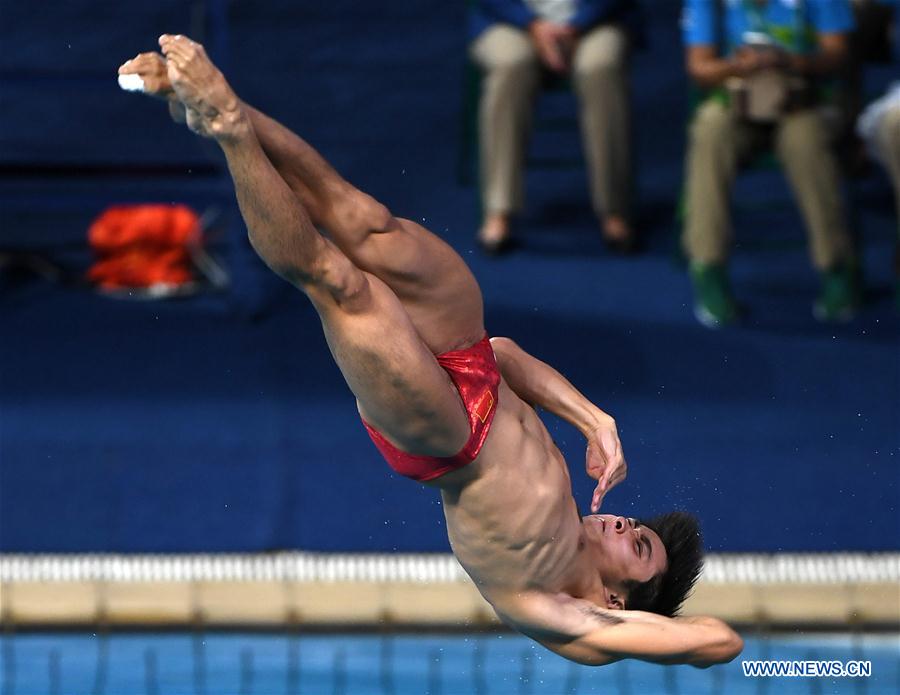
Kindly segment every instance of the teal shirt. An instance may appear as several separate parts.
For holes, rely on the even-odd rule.
[[[852,30],[854,25],[852,11],[848,0],[770,0],[760,3],[755,0],[685,0],[682,20],[684,41],[688,46],[703,45],[721,46],[724,54],[729,54],[745,42],[744,37],[749,32],[763,33],[784,50],[794,53],[808,53],[816,50],[816,35],[822,33],[840,33]]]

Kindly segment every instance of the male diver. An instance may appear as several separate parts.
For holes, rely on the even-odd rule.
[[[142,81],[142,92],[168,100],[171,114],[195,132],[215,140],[224,152],[252,246],[272,270],[306,294],[319,314],[329,348],[357,402],[359,413],[377,448],[396,471],[441,491],[450,544],[457,558],[502,621],[564,657],[580,663],[599,665],[630,657],[658,663],[686,663],[701,667],[732,660],[742,650],[742,639],[722,621],[706,617],[674,617],[701,570],[700,533],[692,517],[674,512],[647,523],[597,512],[606,492],[625,478],[626,466],[614,420],[582,395],[563,376],[507,339],[486,337],[481,290],[466,264],[447,244],[415,222],[393,216],[385,206],[349,184],[297,135],[239,99],[200,45],[181,35],[162,35],[161,53],[142,53],[119,68],[120,78]],[[587,440],[586,473],[598,481],[588,517],[578,514],[566,463],[534,409],[542,406],[577,427]]]

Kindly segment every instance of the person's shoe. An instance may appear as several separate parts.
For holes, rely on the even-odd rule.
[[[738,306],[733,297],[725,267],[721,265],[696,263],[691,265],[690,274],[694,289],[695,298],[694,313],[698,321],[703,325],[709,328],[717,328],[734,323],[738,320],[739,314]]]
[[[617,238],[604,237],[603,241],[606,248],[611,252],[622,255],[632,255],[637,253],[640,249],[638,240],[632,235],[627,237]]]
[[[861,292],[858,268],[850,264],[843,264],[822,273],[822,287],[820,293],[813,306],[813,313],[816,319],[823,322],[845,322],[850,320],[854,317],[861,302]]]
[[[497,256],[511,249],[512,243],[509,220],[505,214],[491,214],[485,220],[478,234],[477,241],[482,250],[489,256]]]
[[[623,255],[630,255],[636,253],[639,249],[638,239],[634,231],[623,217],[616,216],[608,216],[603,224],[603,240],[607,249],[615,253]]]

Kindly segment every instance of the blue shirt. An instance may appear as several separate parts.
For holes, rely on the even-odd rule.
[[[843,33],[853,29],[854,23],[849,0],[769,0],[762,5],[753,0],[685,0],[683,11],[682,26],[685,44],[689,46],[706,45],[721,46],[724,54],[729,54],[745,42],[744,37],[748,31],[765,34],[782,49],[795,53],[813,53],[817,46],[816,35],[822,33]]]
[[[640,44],[643,38],[643,20],[637,0],[576,0],[575,14],[568,24],[583,32],[597,25],[607,23],[619,23],[629,31],[634,42]],[[474,39],[491,26],[500,23],[505,23],[525,30],[538,16],[521,0],[472,0],[470,4],[469,21],[469,31],[470,39]]]

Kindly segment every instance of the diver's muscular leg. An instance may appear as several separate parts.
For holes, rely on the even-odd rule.
[[[394,217],[386,207],[345,180],[306,142],[278,122],[252,107],[244,105],[260,143],[275,168],[307,208],[314,223],[326,229],[335,243],[355,265],[383,279],[400,299],[425,343],[436,353],[466,346],[480,339],[484,332],[482,298],[477,283],[465,263],[448,244],[415,222]]]
[[[414,222],[393,217],[386,207],[348,183],[307,143],[275,120],[242,102],[242,110],[249,118],[259,142],[272,164],[303,205],[314,224],[327,230],[335,243],[355,265],[381,278],[400,299],[424,342],[435,354],[466,346],[478,340],[484,332],[482,299],[478,285],[463,261],[446,243]],[[144,80],[145,93],[168,100],[173,117],[203,134],[204,124],[199,115],[171,95],[172,90],[162,55],[143,52],[120,67],[119,72],[138,74]]]
[[[319,312],[331,351],[366,418],[399,447],[412,453],[445,456],[457,453],[469,438],[468,421],[455,387],[422,341],[394,293],[376,277],[355,267],[335,245],[318,234],[303,206],[271,164],[259,144],[248,119],[230,87],[199,46],[182,37],[163,36],[161,42],[173,87],[186,108],[193,128],[216,139],[225,154],[239,204],[254,248],[272,269],[301,288],[310,298]]]

